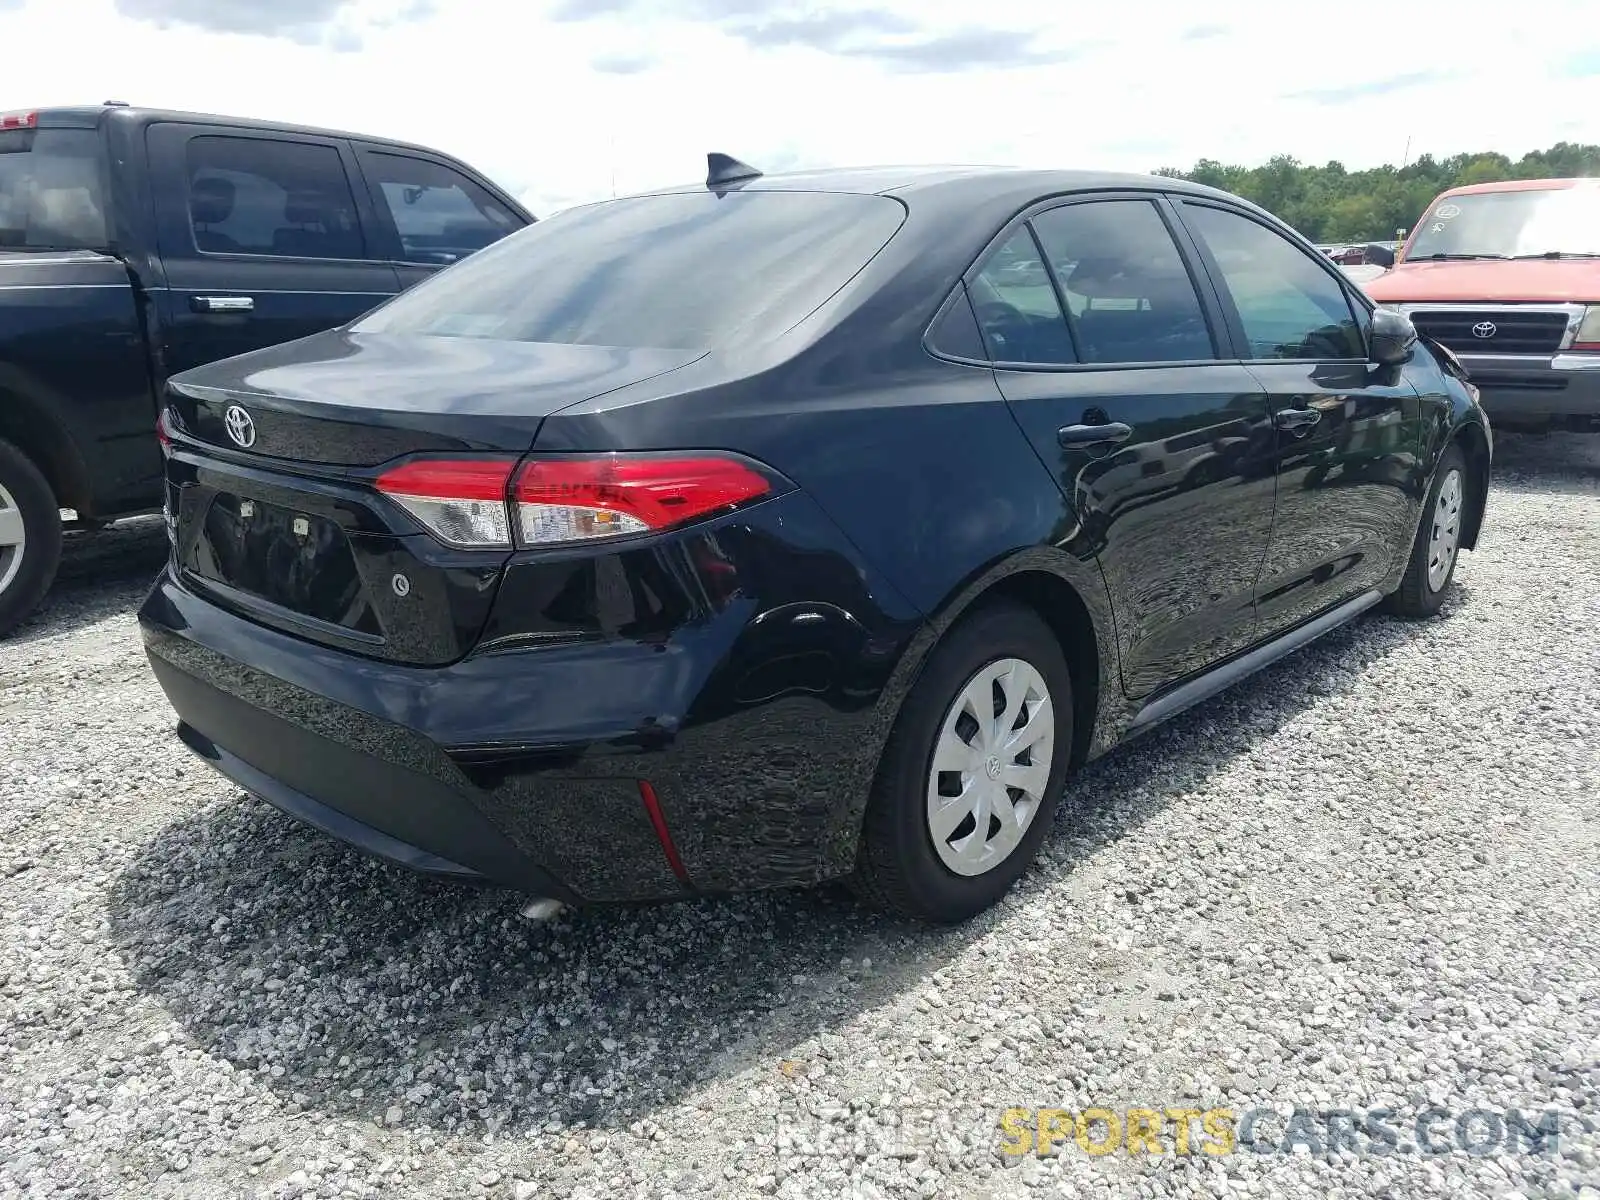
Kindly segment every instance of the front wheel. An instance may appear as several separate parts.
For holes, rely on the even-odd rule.
[[[1470,487],[1465,459],[1459,447],[1452,442],[1441,457],[1427,497],[1407,568],[1399,588],[1386,599],[1389,610],[1401,616],[1419,618],[1435,615],[1442,606],[1457,564]]]
[[[957,625],[934,652],[904,705],[883,756],[867,813],[852,886],[870,904],[903,916],[940,923],[964,921],[994,904],[1023,873],[1045,835],[1072,756],[1072,681],[1058,640],[1031,610],[1008,604],[985,608]]]
[[[59,563],[62,538],[60,511],[51,487],[29,458],[13,445],[0,440],[0,637],[4,637],[34,610],[51,585]]]

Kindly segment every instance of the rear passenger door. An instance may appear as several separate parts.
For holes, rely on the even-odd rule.
[[[358,143],[356,149],[377,216],[378,236],[385,255],[392,260],[404,288],[529,224],[514,206],[452,164],[422,154]]]
[[[1401,370],[1370,363],[1364,330],[1370,312],[1350,295],[1339,269],[1250,214],[1209,201],[1183,200],[1178,208],[1221,290],[1225,313],[1252,372],[1268,392],[1275,425],[1277,491],[1276,521],[1257,595],[1263,635],[1279,633],[1384,583],[1412,542],[1417,507],[1408,493],[1418,462],[1421,399]]]
[[[399,291],[398,276],[385,257],[370,249],[372,218],[350,148],[342,139],[173,123],[151,125],[147,135],[155,190],[158,238],[167,284],[161,300],[163,365],[168,374],[258,348],[296,339],[352,320]]]
[[[1186,239],[1174,235],[1170,210],[1162,198],[1138,193],[1065,203],[1039,211],[1011,231],[966,281],[1003,394],[1030,441],[1060,486],[1067,513],[1059,538],[1095,551],[1113,601],[1125,692],[1138,700],[1249,645],[1255,636],[1254,587],[1271,530],[1273,510],[1272,436],[1266,400],[1259,382],[1230,356],[1215,295],[1196,269]]]

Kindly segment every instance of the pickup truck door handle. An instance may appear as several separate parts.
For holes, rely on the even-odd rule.
[[[1058,431],[1058,442],[1063,449],[1081,449],[1120,444],[1129,438],[1133,431],[1129,425],[1119,422],[1108,422],[1099,424],[1080,424],[1061,427]]]
[[[1319,410],[1308,408],[1281,409],[1275,413],[1275,421],[1279,428],[1287,431],[1297,438],[1305,437],[1316,424],[1320,422],[1322,414]]]
[[[254,298],[247,296],[192,296],[189,301],[194,312],[209,313],[251,312],[254,307]]]

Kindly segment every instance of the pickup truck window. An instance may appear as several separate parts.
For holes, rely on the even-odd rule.
[[[97,131],[86,129],[17,129],[0,132],[0,247],[23,247],[47,249],[104,249],[108,242],[100,139]]]
[[[365,247],[352,190],[337,150],[330,146],[271,139],[224,136],[199,136],[188,142],[189,207],[196,248],[204,253],[264,255],[324,259],[357,259],[365,257]]]
[[[384,207],[394,223],[405,261],[445,266],[520,229],[524,223],[473,181],[440,163],[414,157],[371,150],[363,154],[362,163],[369,180],[377,186]]]

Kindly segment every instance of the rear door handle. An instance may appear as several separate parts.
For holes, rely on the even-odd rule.
[[[1320,422],[1322,415],[1320,411],[1315,409],[1282,409],[1275,413],[1275,421],[1279,428],[1287,431],[1297,438],[1306,436],[1316,424]]]
[[[192,311],[204,313],[249,312],[254,309],[254,298],[247,296],[192,296],[190,300]]]
[[[1080,424],[1061,427],[1058,431],[1058,442],[1063,449],[1077,449],[1120,444],[1129,438],[1133,431],[1129,425],[1119,422],[1108,422],[1100,424]]]

